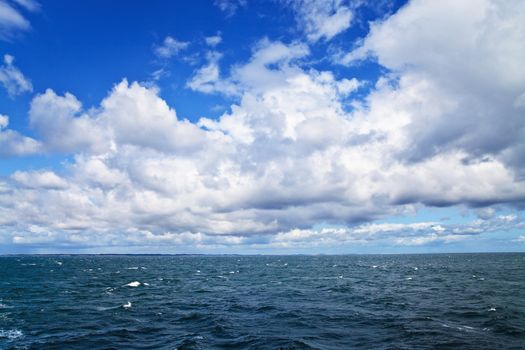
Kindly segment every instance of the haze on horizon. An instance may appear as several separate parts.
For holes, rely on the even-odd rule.
[[[280,0],[270,1],[224,0],[187,2],[67,1],[0,0],[0,253],[372,253],[488,251],[525,251],[525,2],[518,0],[414,0],[408,1]]]

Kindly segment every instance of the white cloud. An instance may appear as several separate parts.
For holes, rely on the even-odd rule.
[[[167,36],[164,40],[162,44],[155,47],[154,52],[159,58],[168,59],[178,55],[180,51],[185,50],[190,44],[187,42],[177,40],[169,36]]]
[[[214,47],[221,43],[222,42],[222,38],[220,34],[216,34],[218,35],[206,37],[205,40],[206,44],[209,46]]]
[[[0,66],[0,82],[7,91],[8,95],[12,98],[23,93],[28,92],[32,92],[33,88],[30,80],[26,78],[18,68],[13,65],[14,57],[10,55],[6,54],[4,57],[4,64]]]
[[[208,52],[207,56],[208,60],[207,64],[197,70],[191,80],[187,82],[187,87],[193,90],[205,93],[218,93],[226,95],[234,95],[239,96],[244,91],[253,89],[259,91],[270,89],[272,85],[281,84],[286,73],[285,70],[290,71],[294,69],[286,69],[286,67],[290,68],[290,64],[305,56],[309,53],[308,47],[302,44],[295,43],[288,46],[280,42],[271,42],[265,38],[257,43],[253,49],[253,54],[249,62],[243,65],[233,66],[230,77],[222,77],[219,68],[219,60],[223,57],[220,53],[213,51]],[[268,68],[275,65],[277,69]]]
[[[0,1],[0,39],[9,40],[19,32],[28,31],[31,27],[30,22],[14,7],[8,3],[4,1]]]
[[[0,133],[0,157],[23,156],[35,154],[42,152],[42,146],[40,142],[33,139],[29,137],[24,136],[17,132],[12,130],[2,130]]]
[[[23,186],[28,188],[49,189],[53,190],[64,189],[68,188],[67,182],[58,176],[54,172],[48,171],[26,172],[17,171],[10,177],[14,180],[19,184]]]
[[[236,13],[239,8],[244,7],[248,4],[246,0],[214,0],[214,5],[218,7],[221,11],[225,13],[227,17],[231,17],[232,16]]]
[[[525,223],[521,218],[511,223],[500,219],[489,220],[475,221],[462,225],[439,222],[419,222],[407,224],[396,223],[364,224],[352,228],[330,227],[319,229],[295,229],[285,232],[279,232],[265,243],[271,246],[294,249],[298,247],[316,247],[337,246],[348,243],[367,245],[378,241],[384,244],[406,246],[415,246],[442,243],[451,243],[461,241],[482,233],[506,231],[525,228]]]
[[[406,144],[400,156],[408,161],[419,161],[447,151],[460,150],[465,152],[465,162],[483,162],[495,157],[513,167],[519,176],[523,176],[522,159],[524,153],[525,127],[522,110],[516,102],[525,90],[525,67],[522,63],[525,59],[525,4],[520,1],[498,1],[480,0],[475,4],[459,1],[429,1],[421,0],[411,2],[389,18],[372,24],[370,32],[360,47],[340,59],[343,64],[355,64],[357,60],[373,57],[381,64],[393,72],[370,97],[371,109],[384,109],[390,97],[395,96],[398,100],[392,110],[399,110],[398,117],[391,117],[390,123],[400,123],[404,125],[403,140]]]
[[[33,11],[31,12],[37,11],[40,9],[40,5],[37,1],[33,0],[13,0],[15,3],[29,11]]]
[[[5,115],[0,115],[0,130],[6,128],[8,126],[9,122],[9,117]]]
[[[110,95],[102,101],[101,108],[84,111],[80,102],[76,97],[69,93],[60,96],[50,89],[34,98],[32,102],[29,114],[31,127],[39,134],[45,145],[47,150],[51,152],[55,151],[67,153],[76,152],[87,152],[95,154],[101,154],[119,151],[118,146],[130,146],[150,148],[162,151],[170,151],[187,152],[205,146],[202,139],[205,133],[195,125],[183,120],[178,120],[175,111],[168,106],[165,101],[158,97],[156,88],[147,88],[136,83],[129,84],[125,79],[116,85]]]
[[[72,94],[66,93],[63,97],[57,95],[49,88],[45,93],[38,95],[32,100],[29,114],[30,126],[37,132],[44,144],[47,151],[52,152],[69,152],[82,151],[101,152],[109,147],[107,131],[87,114],[82,112],[82,105]]]
[[[234,85],[227,81],[222,79],[219,66],[219,62],[222,57],[221,53],[214,51],[207,52],[207,64],[196,70],[191,78],[186,84],[189,89],[203,93],[220,93],[228,95],[236,94]]]
[[[321,39],[328,41],[338,34],[343,32],[350,27],[353,16],[352,9],[348,6],[343,4],[343,0],[306,0],[296,1],[284,1],[295,11],[298,23],[302,31],[306,34],[307,38],[310,42],[315,42]]]
[[[22,135],[15,131],[6,128],[9,126],[9,117],[6,115],[0,115],[0,157],[21,156],[29,155],[39,153],[41,150],[41,144],[37,141],[31,138]]]
[[[347,96],[358,89],[361,85],[361,83],[355,78],[350,79],[343,78],[338,84],[337,88],[339,93],[344,96]]]
[[[179,119],[174,109],[161,98],[155,88],[125,81],[117,84],[99,106],[85,111],[76,97],[67,93],[61,96],[50,90],[33,98],[29,119],[45,150],[74,153],[73,161],[65,165],[58,180],[48,173],[19,173],[0,188],[0,223],[22,242],[31,242],[31,224],[54,234],[35,238],[84,243],[83,237],[93,235],[99,243],[116,245],[187,244],[198,246],[234,245],[286,247],[379,241],[402,245],[446,243],[477,234],[523,228],[521,216],[478,211],[480,219],[467,225],[428,222],[411,224],[363,223],[402,213],[420,206],[470,206],[478,209],[498,204],[520,207],[525,201],[525,183],[519,150],[523,145],[523,119],[513,103],[525,90],[522,67],[516,63],[525,44],[510,28],[521,28],[514,13],[503,8],[493,14],[478,6],[474,11],[455,4],[454,14],[443,19],[441,3],[430,2],[433,11],[421,10],[418,2],[413,2],[393,16],[373,25],[371,32],[351,58],[373,56],[391,72],[380,78],[363,101],[352,101],[352,110],[343,108],[361,83],[352,77],[339,78],[332,72],[303,67],[310,50],[305,44],[276,42],[264,38],[254,48],[250,59],[221,74],[218,64],[220,54],[210,51],[207,64],[198,70],[187,86],[198,91],[235,96],[236,102],[217,120],[202,118],[196,123]],[[457,36],[447,41],[436,29],[445,19]],[[421,54],[414,50],[415,42],[427,43],[423,40],[436,40],[437,51],[429,44]],[[463,63],[453,57],[456,53],[479,59]],[[338,228],[311,229],[321,222]],[[478,26],[483,29],[474,41],[471,32]],[[486,60],[509,63],[488,66]],[[448,59],[462,67],[448,67]],[[491,43],[502,50],[489,50]]]

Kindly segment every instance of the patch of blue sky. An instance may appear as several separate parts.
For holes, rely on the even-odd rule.
[[[26,171],[49,170],[53,171],[57,173],[62,173],[64,170],[64,165],[71,162],[70,157],[58,154],[44,154],[42,155],[35,155],[22,157],[0,158],[0,177],[7,177],[18,171]]]

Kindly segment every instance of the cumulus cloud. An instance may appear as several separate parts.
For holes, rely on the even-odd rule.
[[[392,123],[397,122],[405,124],[405,147],[399,155],[409,162],[420,161],[448,151],[461,150],[466,153],[464,162],[483,162],[495,157],[512,166],[519,176],[523,176],[522,161],[524,153],[525,127],[524,110],[518,101],[525,90],[525,67],[522,63],[525,59],[525,26],[524,22],[525,6],[521,1],[499,1],[479,0],[476,4],[454,1],[422,1],[411,2],[386,20],[373,23],[369,34],[358,48],[339,58],[342,64],[356,64],[360,59],[375,58],[378,63],[392,71],[390,87],[385,80],[383,89],[388,91],[383,97],[397,96],[398,104],[404,103],[402,118],[393,118]],[[388,104],[377,99],[377,104]],[[373,101],[375,94],[369,98]]]
[[[297,21],[300,28],[306,35],[309,42],[315,42],[321,39],[328,41],[338,34],[343,32],[350,27],[353,16],[353,12],[349,6],[344,4],[343,0],[301,0],[299,1],[292,0],[284,2],[293,9],[296,14]]]
[[[187,83],[187,88],[204,93],[216,93],[235,96],[241,96],[245,91],[252,90],[262,91],[271,88],[271,85],[280,83],[285,77],[285,70],[288,71],[291,63],[305,56],[310,52],[306,45],[295,43],[290,45],[286,45],[281,42],[271,42],[266,38],[261,40],[254,46],[252,56],[249,62],[243,65],[234,66],[229,77],[222,76],[219,67],[219,60],[223,57],[220,53],[215,51],[211,51],[207,53],[208,63],[202,67],[196,70],[193,76]]]
[[[235,87],[229,82],[221,77],[219,62],[222,57],[222,54],[216,51],[209,51],[207,54],[207,63],[196,70],[191,78],[187,81],[186,85],[189,89],[203,93],[220,93],[228,95],[236,94]]]
[[[48,171],[26,172],[17,171],[10,177],[23,187],[31,188],[50,189],[67,189],[67,182],[59,177],[54,172]]]
[[[76,153],[86,152],[94,154],[104,154],[108,152],[115,152],[119,150],[118,146],[127,145],[155,149],[161,151],[173,151],[183,152],[203,146],[203,131],[196,126],[184,120],[178,120],[175,111],[168,106],[165,101],[158,97],[155,87],[147,88],[135,82],[131,84],[124,80],[115,86],[110,95],[102,101],[99,109],[89,110],[83,110],[81,102],[69,92],[60,97],[51,89],[34,97],[29,113],[30,125],[38,134],[49,152]]]
[[[8,95],[12,98],[18,95],[22,94],[26,92],[32,92],[33,89],[31,81],[25,77],[21,71],[13,64],[14,60],[13,56],[6,54],[4,57],[4,64],[0,66],[0,82],[7,91]]]
[[[255,45],[250,58],[221,74],[218,65],[220,54],[210,52],[207,65],[199,69],[188,83],[189,88],[206,93],[219,93],[235,97],[235,102],[219,119],[202,118],[195,123],[180,119],[155,88],[121,81],[96,108],[85,110],[79,100],[71,94],[58,95],[52,89],[36,96],[31,103],[30,124],[46,151],[74,154],[59,174],[46,171],[16,173],[0,186],[0,224],[12,234],[3,233],[8,242],[56,241],[85,244],[87,235],[101,244],[145,245],[152,244],[187,244],[197,246],[232,245],[284,247],[349,242],[385,241],[402,246],[452,242],[477,234],[523,228],[520,215],[500,214],[487,208],[497,204],[521,208],[525,202],[524,162],[518,162],[523,146],[523,121],[514,101],[524,92],[523,66],[514,61],[522,52],[525,42],[509,28],[520,27],[514,11],[507,11],[505,3],[496,13],[454,5],[457,14],[442,19],[441,3],[430,2],[433,11],[421,10],[418,2],[412,2],[392,16],[374,25],[360,47],[341,60],[346,64],[371,57],[388,69],[361,101],[352,98],[362,83],[353,77],[338,78],[334,73],[303,66],[310,52],[306,44],[264,40]],[[423,205],[440,207],[458,205],[474,208],[480,220],[461,225],[432,222],[403,224],[369,222],[413,210]],[[484,50],[486,55],[457,69],[448,67],[449,56],[460,52],[472,58]],[[405,54],[416,41],[431,40],[433,32],[439,51]],[[434,32],[444,19],[462,41],[455,37],[447,41]],[[484,29],[475,41],[470,35],[472,22]],[[383,32],[398,40],[381,42]],[[489,50],[488,38],[502,50]],[[485,60],[508,63],[489,67]],[[349,99],[353,109],[344,108]],[[314,229],[321,222],[326,228]]]
[[[39,153],[41,150],[41,143],[29,137],[24,136],[13,130],[7,129],[9,122],[9,117],[5,115],[0,115],[0,158],[15,156],[24,156]]]
[[[180,51],[185,50],[189,46],[189,42],[180,41],[173,38],[171,36],[167,36],[164,40],[161,45],[159,45],[154,48],[154,52],[157,57],[164,59],[168,59],[178,55]]]

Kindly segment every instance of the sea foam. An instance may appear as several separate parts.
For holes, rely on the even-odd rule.
[[[16,329],[10,330],[6,330],[0,329],[0,338],[6,338],[10,340],[13,340],[23,336],[23,335],[22,331]]]
[[[137,287],[141,285],[142,284],[138,281],[134,281],[132,282],[131,282],[125,285],[125,286],[132,287]]]

